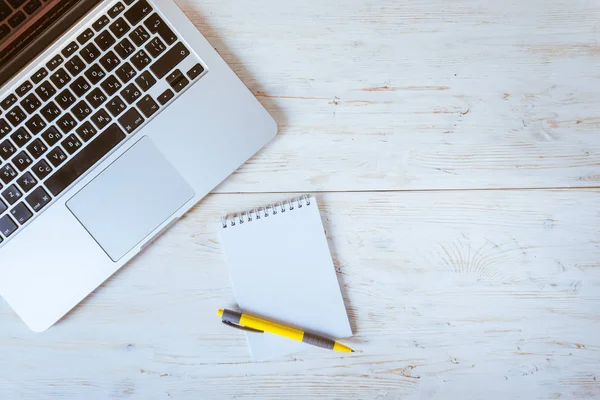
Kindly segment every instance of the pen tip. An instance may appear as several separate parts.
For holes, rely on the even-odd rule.
[[[354,353],[356,351],[352,350],[350,351]]]

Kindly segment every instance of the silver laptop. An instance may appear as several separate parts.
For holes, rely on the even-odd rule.
[[[277,134],[276,123],[172,0],[0,0],[0,294],[33,331],[45,331],[165,230]]]

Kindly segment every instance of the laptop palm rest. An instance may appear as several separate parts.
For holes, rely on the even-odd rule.
[[[114,262],[118,261],[191,199],[196,193],[152,142],[150,138],[144,137],[102,172],[66,203],[68,208]]]

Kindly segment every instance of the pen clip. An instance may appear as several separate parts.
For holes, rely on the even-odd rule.
[[[258,333],[264,333],[264,331],[258,330],[233,323],[232,322],[223,320],[222,323],[237,329],[249,332]]]

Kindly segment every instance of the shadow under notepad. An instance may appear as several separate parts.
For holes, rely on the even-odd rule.
[[[348,317],[353,335],[356,335],[359,331],[357,323],[358,319],[352,306],[347,292],[347,288],[344,282],[344,273],[338,259],[337,254],[333,240],[331,238],[329,233],[332,232],[331,225],[328,216],[328,212],[324,209],[327,209],[327,203],[322,196],[313,195],[317,198],[318,203],[320,206],[319,210],[329,248],[335,269],[338,281],[347,311]]]

